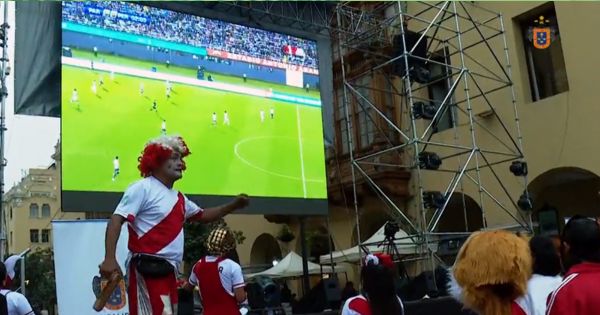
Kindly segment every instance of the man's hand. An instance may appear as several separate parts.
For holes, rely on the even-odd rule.
[[[236,210],[242,209],[248,206],[250,201],[250,199],[248,195],[244,194],[239,194],[232,203],[232,207]]]
[[[122,276],[122,272],[120,267],[116,259],[105,259],[99,266],[100,275],[104,278],[108,280],[115,271],[116,271],[120,273]]]

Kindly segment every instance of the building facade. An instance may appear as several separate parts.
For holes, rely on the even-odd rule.
[[[30,169],[20,182],[12,187],[5,193],[3,201],[4,213],[4,221],[6,235],[7,254],[17,254],[27,249],[35,250],[52,247],[52,220],[77,220],[85,218],[85,213],[65,212],[61,211],[60,158],[60,144],[57,144],[55,152],[52,157],[54,161],[48,168],[40,169]]]
[[[521,128],[525,158],[528,164],[528,190],[533,200],[532,219],[537,231],[555,233],[567,218],[577,213],[589,216],[600,216],[600,150],[595,135],[600,133],[600,125],[596,122],[600,109],[595,103],[600,97],[600,89],[595,87],[600,66],[593,57],[600,44],[586,35],[589,30],[588,21],[593,20],[600,7],[599,3],[537,2],[477,2],[481,7],[500,13],[503,19]],[[365,181],[359,178],[357,182],[358,208],[358,225],[354,210],[348,141],[353,137],[355,154],[364,155],[375,150],[382,143],[381,130],[385,131],[386,125],[381,119],[367,119],[367,115],[356,99],[351,99],[349,105],[352,129],[348,130],[343,110],[339,56],[334,46],[334,98],[335,144],[327,150],[327,167],[330,213],[329,218],[311,218],[308,224],[309,235],[316,235],[323,230],[331,232],[333,249],[350,248],[358,243],[357,225],[360,229],[361,240],[367,238],[395,215]],[[247,234],[246,242],[239,248],[242,264],[269,263],[273,252],[292,250],[300,252],[298,218],[283,217],[233,216],[227,220],[232,228],[242,230]],[[451,201],[447,215],[440,220],[439,231],[476,230],[485,225],[492,228],[515,224],[510,217],[490,200],[483,200],[487,209],[482,223],[481,204],[476,187],[464,187],[465,202]],[[410,171],[372,167],[368,172],[397,204],[408,206],[415,198]],[[399,110],[400,101],[381,91],[369,95],[374,104],[398,125],[405,123]],[[542,18],[552,27],[551,46],[542,50],[536,49],[530,38],[530,30]],[[514,201],[525,191],[520,179],[509,172],[507,163],[496,168],[498,176]],[[502,133],[502,126],[491,119],[481,104],[474,103],[474,118],[494,135]],[[423,180],[429,190],[443,190],[449,179],[437,174],[425,175]],[[346,55],[346,61],[357,74],[371,65],[360,55]],[[282,224],[290,226],[297,239],[284,244],[276,239]],[[371,90],[391,84],[384,77],[375,75],[364,79],[363,85],[370,86]],[[512,119],[513,109],[509,98],[505,98],[507,102],[496,107],[498,115]],[[451,127],[434,134],[434,139],[449,142],[455,135]],[[469,55],[483,64],[492,63],[492,58],[473,48]],[[490,41],[492,50],[501,57],[504,53],[503,45]],[[491,145],[495,140],[489,135],[477,139],[481,145]],[[378,3],[363,3],[356,6],[368,11]],[[494,194],[505,194],[501,187],[492,185],[489,189]],[[492,181],[494,174],[482,172],[483,180]],[[396,162],[397,156],[382,156],[392,164]],[[462,213],[466,213],[471,224],[465,225]],[[458,119],[447,126],[466,124]],[[468,133],[460,131],[458,138],[470,137]],[[408,30],[415,26],[414,21],[408,21]],[[409,14],[414,7],[409,1],[407,8]],[[452,59],[451,64],[460,64],[460,60]],[[473,20],[484,20],[476,15]]]

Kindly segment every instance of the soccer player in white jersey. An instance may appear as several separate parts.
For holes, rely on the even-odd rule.
[[[113,161],[113,172],[112,181],[115,181],[120,172],[120,165],[119,158],[117,155]]]
[[[171,91],[170,87],[166,87],[165,94],[168,100],[170,97]]]
[[[217,123],[217,116],[216,112],[213,112],[212,117],[212,125],[215,125],[216,127]]]
[[[261,123],[264,123],[265,117],[265,113],[264,109],[260,109],[260,117]]]
[[[94,79],[91,86],[92,93],[95,95],[97,94],[97,87],[96,82]]]
[[[163,120],[161,124],[161,131],[162,135],[166,135],[166,120],[163,119]]]
[[[74,88],[72,92],[71,101],[71,103],[78,103],[79,101],[78,96],[78,92],[76,88]]]
[[[198,287],[202,298],[203,315],[236,315],[240,314],[240,304],[246,301],[245,284],[241,266],[226,256],[236,248],[236,241],[232,232],[226,228],[217,228],[210,232],[206,242],[206,246],[208,255],[200,259],[193,267],[188,283],[184,288],[191,291],[194,287]]]
[[[144,85],[142,81],[139,86],[139,90],[140,96],[143,96],[144,92]]]
[[[270,118],[273,119],[274,119],[275,111],[273,107],[271,107],[270,112]]]
[[[223,120],[224,125],[225,125],[229,126],[230,124],[229,115],[227,111],[224,111]]]
[[[236,210],[246,207],[249,202],[248,196],[241,194],[230,203],[212,208],[203,209],[172,187],[174,183],[181,178],[186,167],[183,158],[189,155],[190,151],[181,137],[171,136],[162,136],[147,143],[139,160],[138,168],[144,178],[132,184],[125,192],[120,202],[108,223],[105,242],[105,258],[99,267],[101,275],[107,278],[115,272],[121,272],[116,257],[116,247],[123,223],[129,224],[129,236],[128,245],[130,252],[130,261],[128,265],[128,298],[130,315],[174,315],[178,301],[176,273],[182,263],[184,243],[183,226],[186,221],[193,221],[205,223],[215,221]]]

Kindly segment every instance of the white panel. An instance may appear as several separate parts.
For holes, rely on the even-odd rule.
[[[53,221],[53,238],[57,295],[59,314],[64,315],[95,315],[100,314],[125,315],[129,313],[127,303],[122,307],[112,310],[105,309],[101,312],[95,312],[92,308],[95,298],[93,287],[93,278],[98,275],[98,266],[104,258],[104,244],[107,221],[103,220],[83,220],[79,221]],[[117,260],[123,269],[128,253],[127,245],[128,235],[124,224],[117,247]]]

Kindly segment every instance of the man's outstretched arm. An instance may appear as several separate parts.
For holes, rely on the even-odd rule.
[[[232,202],[222,205],[205,209],[202,213],[191,218],[191,221],[206,223],[216,221],[220,219],[226,215],[234,211],[247,207],[249,203],[249,197],[244,194],[239,194]]]

